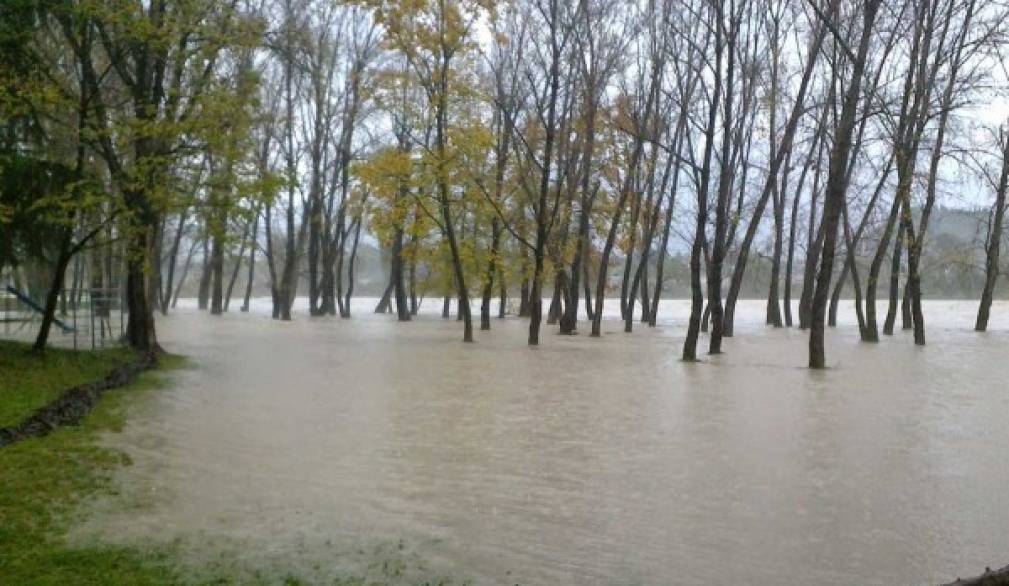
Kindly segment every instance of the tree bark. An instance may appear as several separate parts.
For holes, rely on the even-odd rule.
[[[848,164],[867,54],[877,13],[881,0],[866,0],[863,9],[863,26],[857,55],[852,64],[852,71],[835,132],[835,139],[830,159],[824,204],[823,223],[824,239],[819,271],[812,301],[809,346],[809,367],[816,369],[826,368],[824,340],[825,312],[829,294],[835,253],[838,223],[846,204],[846,194],[848,187]]]
[[[994,290],[1000,273],[1000,257],[1001,243],[1006,205],[1006,193],[1009,188],[1009,136],[1003,136],[1003,154],[1002,167],[996,191],[996,196],[987,240],[985,270],[985,278],[975,325],[975,330],[981,332],[986,331],[989,319]]]

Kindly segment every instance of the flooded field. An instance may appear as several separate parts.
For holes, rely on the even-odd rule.
[[[428,314],[407,325],[369,313],[374,301],[362,300],[353,320],[298,318],[289,324],[269,320],[263,299],[252,313],[212,317],[185,309],[157,322],[165,348],[192,357],[193,368],[172,374],[173,385],[138,404],[124,432],[108,439],[129,453],[135,464],[122,470],[120,494],[96,505],[82,533],[116,542],[177,543],[198,559],[232,558],[253,569],[287,568],[318,582],[344,572],[372,573],[390,581],[446,576],[479,584],[925,584],[951,580],[1009,562],[1009,305],[996,304],[989,334],[972,333],[974,302],[927,302],[929,345],[920,349],[903,333],[872,346],[859,343],[845,306],[840,328],[828,335],[828,372],[805,370],[807,337],[803,332],[763,327],[763,302],[744,302],[738,311],[736,336],[725,343],[726,354],[693,365],[679,362],[688,303],[664,302],[661,327],[623,334],[621,322],[605,322],[603,339],[545,334],[539,349],[525,347],[525,320],[498,320],[471,345],[462,344],[460,324]]]

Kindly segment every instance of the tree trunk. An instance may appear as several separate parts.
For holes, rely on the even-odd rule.
[[[1004,136],[1002,168],[998,185],[996,191],[996,197],[987,239],[985,269],[985,279],[974,330],[981,332],[986,331],[989,319],[994,290],[1000,273],[1000,253],[1006,203],[1006,193],[1009,188],[1009,137]]]
[[[35,353],[42,354],[46,347],[51,327],[54,321],[60,294],[63,288],[66,270],[72,256],[71,245],[73,230],[65,227],[56,264],[53,271],[52,280],[47,295],[42,319],[33,347]]]
[[[355,286],[355,273],[356,257],[360,238],[361,226],[361,219],[359,218],[354,221],[354,238],[352,242],[350,254],[347,264],[347,288],[343,296],[343,310],[341,314],[341,318],[350,318],[352,313],[351,310],[351,302]]]
[[[411,321],[411,316],[403,275],[404,264],[403,253],[403,230],[401,226],[396,228],[396,233],[394,238],[391,263],[391,281],[395,298],[397,317],[398,321]]]
[[[555,271],[553,289],[551,297],[551,302],[548,310],[547,321],[547,325],[556,325],[563,311],[562,302],[562,288],[561,284],[565,274],[563,270]]]
[[[523,278],[520,290],[520,298],[519,317],[529,317],[530,313],[530,295],[529,282],[527,278]]]
[[[129,315],[126,333],[127,340],[130,347],[143,353],[153,353],[159,350],[152,307],[149,302],[149,289],[146,277],[146,265],[150,260],[150,245],[149,238],[151,222],[134,221],[134,234],[130,239],[130,248],[134,253],[127,255],[126,299]]]
[[[891,257],[888,304],[888,308],[884,323],[883,334],[888,336],[893,334],[898,304],[900,268],[901,264],[902,245],[905,235],[903,222],[900,222],[896,239]]]
[[[208,309],[210,294],[212,271],[212,267],[210,248],[210,237],[208,233],[203,239],[203,258],[202,269],[198,292],[198,309],[203,310]]]
[[[804,185],[806,175],[812,161],[812,155],[807,160],[799,179],[792,204],[786,261],[785,278],[782,304],[783,302],[784,318],[786,327],[793,327],[792,303],[791,294],[793,278],[794,255],[796,240],[797,222],[801,192]]]
[[[383,314],[388,313],[391,309],[391,301],[393,292],[395,285],[391,275],[388,283],[374,310],[374,314]]]
[[[506,317],[508,296],[504,272],[502,270],[499,282],[499,293],[498,318],[502,319]]]
[[[224,310],[224,286],[223,282],[224,278],[224,249],[223,236],[215,236],[212,243],[211,264],[211,308],[210,313],[213,315],[221,315]]]
[[[253,224],[249,260],[249,266],[247,282],[242,306],[240,312],[249,312],[252,292],[254,281],[259,219],[259,215],[257,211]]]
[[[823,237],[822,256],[811,307],[809,350],[809,367],[817,369],[826,368],[824,337],[825,313],[829,294],[835,254],[838,223],[846,205],[846,194],[848,187],[848,163],[866,59],[878,8],[881,0],[866,0],[863,9],[863,26],[857,55],[852,65],[853,70],[846,90],[841,112],[834,135],[835,139],[830,158],[823,213]]]
[[[167,315],[172,298],[174,279],[179,250],[188,217],[188,207],[180,213],[179,220],[179,224],[174,236],[169,256],[167,279],[162,284],[163,291],[160,305],[160,309],[163,315]]]

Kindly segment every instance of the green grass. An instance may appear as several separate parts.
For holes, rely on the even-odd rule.
[[[176,584],[179,580],[167,553],[105,546],[71,547],[64,537],[81,500],[113,491],[111,477],[116,468],[129,463],[124,454],[99,446],[98,437],[103,431],[120,429],[124,422],[124,408],[129,397],[159,385],[160,373],[156,371],[143,374],[132,386],[109,391],[80,426],[62,428],[44,437],[29,439],[0,449],[0,584],[39,585],[96,584]],[[0,342],[0,426],[16,423],[68,387],[101,378],[116,366],[130,359],[130,352],[121,349],[79,353],[61,350],[49,350],[44,358],[29,355],[25,345]],[[163,368],[179,366],[181,359],[170,357],[163,361]]]
[[[43,357],[29,353],[29,346],[20,343],[0,341],[0,427],[7,427],[17,423],[30,413],[52,401],[64,390],[72,386],[101,379],[117,366],[127,362],[131,357],[129,351],[119,348],[88,352],[77,352],[69,350],[49,348]]]

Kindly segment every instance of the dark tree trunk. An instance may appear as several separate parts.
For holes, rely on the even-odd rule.
[[[846,257],[845,269],[849,269],[850,271],[854,295],[855,309],[860,335],[864,336],[865,328],[865,319],[862,304],[862,296],[857,264],[855,254],[855,243],[858,235],[853,236],[850,228],[849,209],[846,200],[843,209],[843,226],[846,245]],[[832,306],[833,316],[836,326],[836,306]],[[867,210],[865,217],[867,218],[871,213],[872,203]],[[864,225],[859,227],[860,232]]]
[[[211,280],[212,275],[210,245],[210,234],[204,236],[202,247],[203,247],[203,257],[202,270],[198,292],[198,310],[207,310],[209,303]]]
[[[781,266],[781,260],[783,249],[784,210],[788,171],[786,164],[781,190],[773,194],[774,202],[774,237],[771,264],[770,280],[765,317],[765,323],[776,328],[783,327],[779,293]]]
[[[909,278],[905,284],[901,301],[901,318],[902,330],[913,330],[913,321],[911,295],[911,284]],[[908,252],[910,255],[910,248]]]
[[[631,291],[631,276],[634,271],[634,260],[639,220],[641,211],[643,195],[639,189],[634,189],[632,197],[632,208],[629,226],[629,241],[621,278],[620,300],[621,318],[625,321],[634,319],[629,315],[637,293]],[[647,168],[652,169],[653,165],[646,163]],[[651,182],[651,176],[647,181]]]
[[[719,102],[722,90],[721,67],[723,50],[721,41],[720,32],[716,32],[714,89],[707,105],[708,113],[699,182],[696,192],[697,208],[694,220],[694,231],[689,264],[691,295],[691,307],[687,330],[681,357],[683,361],[693,362],[697,360],[697,347],[704,310],[704,296],[701,278],[701,264],[704,259],[707,245],[706,238],[706,227],[708,211],[708,201],[711,178],[711,165],[713,153]],[[714,27],[716,31],[720,31],[720,27]]]
[[[191,262],[194,256],[196,248],[196,244],[194,241],[190,246],[186,259],[183,265],[183,270],[178,283],[175,288],[174,292],[171,299],[171,306],[174,310],[178,301],[181,290],[185,283],[189,273],[191,265]]]
[[[565,274],[563,270],[555,272],[551,302],[548,310],[547,321],[547,325],[556,325],[563,311],[562,302],[562,293],[563,291],[562,284]]]
[[[594,320],[594,305],[592,297],[590,282],[590,276],[588,264],[587,262],[582,264],[583,270],[583,284],[585,300],[586,319],[590,321]]]
[[[641,305],[642,306],[640,319],[641,323],[646,324],[650,322],[651,300],[650,302],[649,291],[648,267],[647,256],[646,254],[646,261],[642,264],[641,275],[641,283],[640,287]]]
[[[162,284],[163,291],[160,305],[160,309],[163,315],[167,315],[172,298],[173,287],[176,267],[181,240],[184,233],[188,216],[188,207],[180,213],[179,220],[179,224],[174,236],[172,245],[170,250],[168,268],[167,278]]]
[[[419,306],[416,285],[417,285],[416,276],[416,262],[415,257],[411,256],[409,268],[409,285],[410,307],[410,312],[411,316],[416,316],[419,310]]]
[[[361,219],[359,218],[354,221],[353,233],[354,231],[354,237],[351,245],[351,249],[347,265],[347,287],[343,297],[343,309],[341,315],[342,318],[350,318],[352,314],[351,309],[351,302],[355,286],[355,279],[356,257],[360,239],[361,225]]]
[[[817,200],[821,175],[820,155],[818,155],[813,187],[810,197],[810,207],[809,220],[807,228],[807,248],[804,260],[803,283],[799,303],[799,327],[804,330],[809,328],[811,316],[811,302],[813,291],[821,240],[823,235],[822,226],[818,227]]]
[[[865,322],[862,301],[862,290],[859,282],[856,261],[856,252],[862,236],[870,220],[873,216],[877,203],[892,169],[893,160],[892,156],[880,175],[874,191],[863,214],[858,227],[853,235],[846,244],[849,249],[841,274],[835,286],[831,299],[828,315],[828,326],[835,327],[839,301],[849,273],[853,275],[852,286],[856,301],[856,312],[859,318],[860,334],[864,342],[866,336],[867,326]],[[845,213],[849,211],[846,206]]]
[[[501,319],[506,318],[508,293],[504,274],[502,270],[499,282],[499,295],[498,318]]]
[[[628,165],[625,178],[621,187],[613,218],[601,253],[595,291],[595,308],[592,322],[591,337],[601,336],[601,322],[606,291],[608,266],[627,201],[635,187],[635,180],[644,151],[645,133],[653,130],[653,114],[660,90],[664,61],[661,57],[653,56],[649,90],[640,120],[642,121],[633,144],[633,149]],[[625,272],[631,268],[627,265]],[[640,200],[639,195],[634,196]]]
[[[891,257],[891,261],[889,285],[888,308],[884,324],[883,335],[892,335],[896,318],[898,303],[900,269],[901,263],[902,245],[905,235],[903,221],[899,226],[897,235]]]
[[[237,281],[245,254],[245,250],[248,245],[249,231],[251,227],[251,221],[246,226],[245,232],[237,255],[234,260],[234,264],[227,288],[224,297],[224,311],[228,311],[233,294],[234,287]]]
[[[130,347],[143,353],[153,353],[159,350],[152,307],[149,302],[149,290],[146,278],[145,266],[150,257],[149,231],[152,223],[149,221],[137,220],[142,224],[134,227],[135,233],[130,240],[132,254],[127,256],[127,271],[126,296],[129,315],[126,333],[127,340]]]
[[[1006,193],[1009,188],[1009,137],[1003,136],[1003,159],[999,182],[996,191],[996,197],[989,227],[986,245],[985,278],[975,325],[975,330],[981,332],[986,331],[989,319],[994,290],[1000,273],[1000,259],[1001,243],[1006,207]]]
[[[772,258],[772,274],[767,306],[767,323],[782,327],[777,294],[782,243],[783,219],[783,204],[777,191],[780,170],[783,164],[787,167],[786,161],[790,155],[794,136],[800,118],[805,111],[805,98],[827,29],[822,23],[818,27],[809,51],[806,64],[795,101],[785,127],[780,146],[776,145],[772,135],[772,160],[766,181],[739,249],[738,257],[734,267],[724,313],[722,326],[725,336],[733,335],[734,311],[741,287],[750,249],[769,198],[773,198],[774,216],[774,254]],[[777,52],[775,54],[772,73],[774,80],[773,92],[777,92]],[[773,109],[771,115],[772,132],[776,132],[774,125],[775,118]],[[788,182],[782,178],[782,197]]]
[[[244,296],[243,303],[240,310],[242,312],[248,312],[250,309],[251,296],[254,282],[256,257],[258,235],[259,215],[257,211],[253,224],[249,257],[249,265],[248,276]]]
[[[224,309],[224,286],[223,282],[224,278],[224,251],[223,236],[215,236],[212,243],[211,264],[211,308],[210,313],[213,315],[219,315],[223,313]]]
[[[529,317],[530,313],[530,295],[529,282],[527,278],[523,278],[520,290],[520,296],[519,317]]]
[[[853,69],[846,92],[834,135],[835,139],[830,158],[824,203],[822,232],[824,232],[821,261],[811,306],[809,349],[809,368],[824,369],[826,364],[824,339],[825,315],[830,289],[836,246],[838,224],[846,204],[846,195],[848,187],[848,165],[866,58],[880,0],[866,0],[863,9],[863,26],[857,55],[852,65]]]
[[[655,327],[657,322],[658,308],[664,285],[664,269],[673,214],[675,206],[675,197],[678,186],[679,166],[678,163],[674,171],[671,191],[669,195],[664,219],[663,230],[658,250],[654,291],[652,296],[648,322],[649,327]],[[673,151],[678,153],[678,147]]]
[[[650,327],[655,327],[657,322],[658,307],[662,294],[664,283],[664,271],[669,239],[679,182],[680,165],[677,161],[673,170],[672,180],[663,221],[663,231],[659,245],[656,266],[655,286],[650,310],[648,323]],[[681,125],[677,131],[672,152],[669,157],[679,156],[680,148],[684,129]],[[685,117],[681,111],[682,122],[677,123],[685,126]]]
[[[395,288],[394,280],[390,276],[390,279],[374,310],[374,314],[384,314],[391,311],[391,302],[394,288]]]
[[[491,329],[490,323],[491,303],[495,276],[497,259],[499,255],[499,250],[501,231],[500,223],[498,217],[493,217],[491,224],[491,244],[483,286],[481,304],[481,321],[480,330],[487,331]]]
[[[402,228],[397,228],[393,247],[391,263],[391,282],[395,299],[397,317],[398,321],[410,321],[411,317],[403,275],[404,262],[403,255],[403,232]]]
[[[63,236],[61,240],[59,252],[52,276],[52,280],[46,298],[42,320],[33,346],[33,352],[41,354],[45,350],[52,325],[54,321],[60,294],[63,288],[66,270],[72,256],[71,245],[73,231],[69,228],[65,228]]]
[[[877,342],[879,338],[876,316],[876,297],[877,285],[884,258],[888,249],[899,211],[899,200],[895,197],[880,239],[876,252],[870,265],[866,286],[866,331],[865,342]]]

